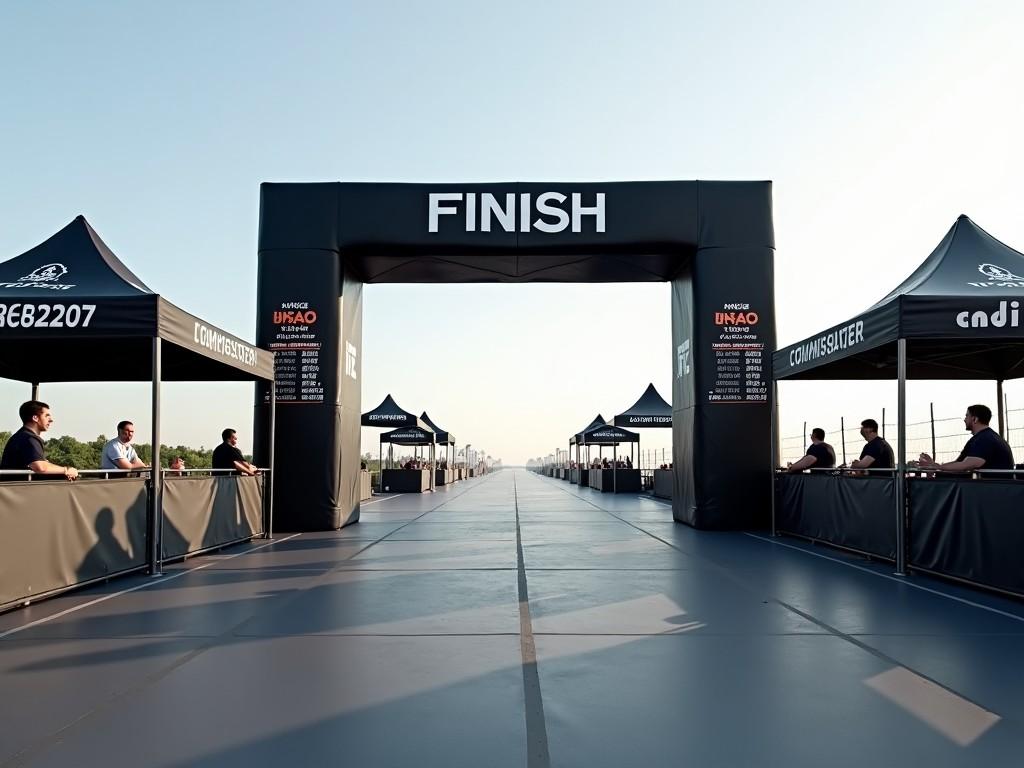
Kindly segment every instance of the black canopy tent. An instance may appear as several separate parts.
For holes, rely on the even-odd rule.
[[[1020,308],[1024,298],[1024,256],[987,233],[962,214],[932,253],[906,280],[871,308],[851,320],[777,351],[772,357],[775,382],[786,379],[840,380],[845,379],[897,379],[898,444],[897,459],[898,476],[903,478],[906,468],[906,379],[996,379],[1000,431],[1004,429],[1002,381],[1024,376],[1024,331]],[[905,486],[897,482],[897,571],[905,571]]]
[[[577,470],[581,469],[581,453],[580,448],[582,444],[582,440],[583,436],[587,431],[600,426],[606,426],[607,423],[603,416],[599,413],[590,423],[579,432],[570,437],[569,442],[570,454],[572,451],[572,447],[576,445],[576,460]]]
[[[401,408],[389,393],[377,407],[361,415],[361,426],[366,426],[382,428],[409,427],[417,427],[430,429],[429,425],[411,413]],[[383,433],[379,442],[379,469],[383,469]]]
[[[433,422],[425,411],[420,416],[421,421],[427,425],[434,433],[436,440],[436,444],[445,446],[446,450],[445,455],[446,465],[451,465],[454,458],[456,441],[453,435],[449,432],[440,428]],[[451,458],[449,458],[449,448],[451,448]]]
[[[672,428],[672,406],[662,398],[651,382],[642,395],[629,409],[613,418],[611,424],[618,427],[646,428],[651,427]]]
[[[0,342],[5,353],[0,360],[0,377],[31,382],[33,399],[37,399],[40,382],[129,381],[152,381],[153,467],[160,466],[160,386],[162,381],[270,380],[271,414],[275,395],[273,354],[221,330],[184,311],[151,290],[110,250],[82,215],[45,241],[20,255],[0,263]],[[161,505],[161,473],[153,471],[150,522],[155,527]],[[159,571],[159,540],[152,536],[149,557],[151,570]],[[268,422],[273,445],[274,417]],[[272,470],[274,455],[267,455]],[[268,532],[272,510],[268,507]]]
[[[430,446],[430,462],[432,467],[435,460],[435,449],[436,437],[432,429],[425,425],[403,427],[383,433],[380,438],[382,443],[386,442],[391,445],[411,446],[415,448],[426,446]],[[435,487],[435,471],[431,469],[428,476],[427,487],[432,491]],[[382,469],[382,489],[384,485],[384,473]]]
[[[612,425],[601,424],[591,427],[583,433],[578,442],[585,445],[611,446],[613,451],[613,491],[618,492],[618,471],[617,448],[620,443],[629,443],[631,448],[631,458],[633,443],[639,450],[640,434]]]

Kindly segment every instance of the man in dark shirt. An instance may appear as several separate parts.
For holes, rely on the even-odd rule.
[[[919,458],[919,466],[924,469],[934,469],[946,471],[976,471],[981,469],[996,470],[1008,470],[1014,468],[1014,461],[1011,449],[998,433],[990,428],[991,410],[986,406],[978,404],[968,407],[964,420],[966,430],[971,432],[972,436],[956,460],[939,464],[928,454],[922,453]]]
[[[31,400],[22,404],[19,409],[19,415],[23,424],[22,428],[13,434],[5,446],[0,461],[0,470],[30,470],[34,473],[56,477],[64,476],[69,482],[78,478],[78,471],[73,467],[54,464],[45,459],[44,448],[41,434],[49,429],[53,421],[48,405],[40,401]]]
[[[787,466],[787,471],[794,472],[802,472],[806,469],[830,469],[836,466],[836,453],[831,445],[825,442],[825,431],[819,427],[815,427],[811,432],[811,444],[807,446],[807,453],[799,460]]]
[[[893,469],[895,465],[893,451],[891,447],[883,438],[878,435],[878,423],[873,419],[865,419],[861,424],[860,433],[866,442],[859,459],[852,462],[851,467],[855,469]]]
[[[835,452],[831,445],[824,442],[825,434],[824,430],[820,428],[813,428],[811,434],[811,444],[807,449],[805,456],[788,466],[788,471],[794,473],[812,468],[819,469],[830,469],[835,467]]]
[[[259,473],[258,468],[246,461],[242,453],[237,447],[237,435],[234,429],[228,428],[222,431],[222,443],[214,449],[212,457],[212,469],[234,470],[243,475],[255,475]]]

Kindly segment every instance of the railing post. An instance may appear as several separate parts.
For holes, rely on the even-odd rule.
[[[161,576],[162,501],[162,479],[160,461],[160,404],[162,371],[161,348],[161,340],[159,336],[152,339],[152,415],[152,448],[150,480],[151,486],[149,520],[150,539],[148,556],[149,574],[153,576]]]
[[[845,424],[844,417],[841,417],[841,423],[840,430],[842,442],[842,463],[845,465],[847,462],[846,448],[845,429]]]
[[[897,416],[898,440],[896,482],[896,576],[906,576],[906,543],[905,539],[906,529],[906,388],[907,366],[906,339],[900,338],[898,342],[898,371]]]
[[[937,450],[935,426],[934,413],[934,403],[930,402],[930,419],[931,441],[931,455],[933,459],[937,461]]]

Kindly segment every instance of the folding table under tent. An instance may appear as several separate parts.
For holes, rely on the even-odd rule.
[[[160,394],[162,381],[269,381],[270,402],[274,404],[274,355],[221,330],[184,311],[147,287],[109,248],[81,215],[44,242],[0,265],[0,377],[32,383],[32,399],[39,399],[40,382],[152,381],[152,466],[160,467]],[[201,524],[195,520],[172,521],[164,516],[164,484],[161,472],[152,472],[144,529],[176,534],[175,545],[195,552],[191,539],[207,543],[220,535],[211,530],[185,530]],[[63,528],[61,551],[69,553],[93,546],[93,526],[80,519],[80,525]],[[61,497],[51,482],[53,504],[71,504],[83,515],[87,486],[99,493],[99,480],[76,484],[74,499]],[[9,546],[20,546],[18,526],[43,517],[35,514],[1,522]],[[160,535],[150,536],[142,563],[158,573],[162,558]],[[25,503],[17,494],[44,492],[27,488],[39,483],[3,483],[3,501],[17,505]],[[269,487],[262,488],[266,506],[251,523],[259,528],[251,533],[268,532],[272,524]],[[125,524],[119,507],[115,512],[114,537],[123,537]],[[135,551],[132,543],[118,539],[125,552]],[[274,422],[271,417],[269,427],[272,441]],[[0,559],[7,561],[7,554],[0,550]],[[184,483],[174,487],[184,493]]]
[[[589,470],[588,483],[590,487],[600,491],[623,492],[641,492],[640,471],[638,467],[623,469],[617,467],[617,449],[620,443],[629,443],[632,451],[632,445],[636,444],[639,450],[640,434],[616,426],[603,424],[587,429],[578,440],[578,444],[586,445],[611,446],[613,451],[612,469]]]
[[[435,476],[433,470],[390,468],[381,470],[381,489],[386,492],[417,493],[435,490]],[[435,435],[429,427],[411,426],[397,429],[381,434],[381,441],[394,445],[411,446],[417,447],[430,446],[430,461],[432,467],[435,459]]]
[[[440,429],[429,417],[425,410],[420,417],[421,421],[428,425],[435,435],[437,445],[442,445],[446,447],[445,461],[448,469],[435,469],[435,484],[447,484],[456,479],[454,468],[451,466],[455,455],[455,438],[450,432]],[[452,448],[451,452],[452,458],[448,457],[449,452],[448,447]]]
[[[570,481],[583,486],[588,485],[588,479],[589,461],[587,467],[584,467],[581,461],[582,457],[581,453],[582,439],[583,434],[589,430],[599,426],[604,426],[608,424],[602,415],[598,414],[584,429],[570,437],[569,442],[569,450],[571,456],[573,447],[576,446],[576,467],[575,474],[570,474]]]
[[[903,283],[859,316],[778,351],[773,356],[773,373],[776,383],[785,379],[825,380],[897,378],[898,393],[897,480],[906,474],[906,379],[995,379],[1000,430],[1004,424],[1002,381],[1024,376],[1024,328],[1021,306],[1024,301],[1024,256],[987,233],[962,214],[931,254]],[[1006,542],[1024,541],[1024,519],[1019,515],[984,514],[936,517],[934,504],[931,511],[912,505],[911,566],[971,580],[981,581],[977,574],[986,564],[960,560],[953,550],[974,548],[975,555],[992,547],[989,565],[1002,558],[1007,564],[1020,553]],[[884,532],[900,574],[907,566],[907,511],[905,482],[895,482],[895,509]],[[922,495],[933,493],[943,481],[933,479],[914,484]],[[1012,590],[1024,591],[1024,578],[1015,564]],[[915,538],[918,534],[930,537],[927,543]],[[837,527],[835,519],[824,527]]]

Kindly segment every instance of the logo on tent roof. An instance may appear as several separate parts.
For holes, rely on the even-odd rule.
[[[42,288],[56,290],[67,290],[74,287],[74,284],[63,284],[57,281],[69,272],[65,265],[58,263],[52,263],[38,267],[28,274],[23,276],[16,282],[0,283],[1,288],[26,288],[33,289]]]
[[[1019,276],[1008,270],[1000,266],[989,263],[983,263],[978,265],[978,272],[988,279],[988,282],[969,282],[968,285],[979,287],[1024,287],[1024,277]]]
[[[37,268],[28,274],[19,278],[21,281],[32,282],[52,282],[57,280],[69,271],[63,264],[57,263],[50,263]]]

